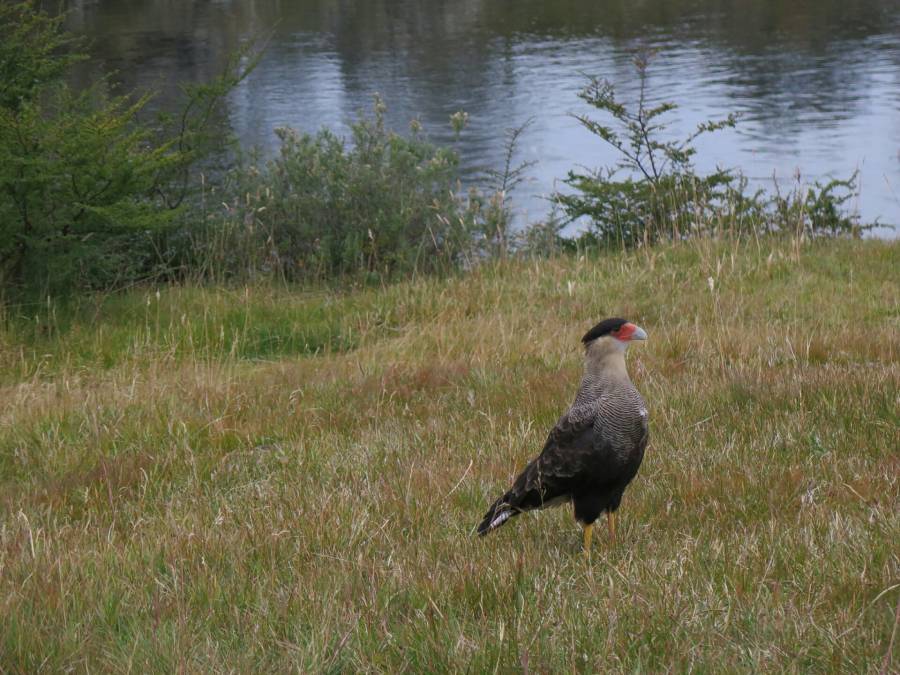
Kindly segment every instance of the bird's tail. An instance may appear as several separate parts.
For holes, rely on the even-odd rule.
[[[510,505],[507,500],[508,494],[495,501],[485,515],[481,523],[478,525],[477,532],[480,536],[484,536],[493,530],[499,527],[512,517],[518,514],[519,510]]]

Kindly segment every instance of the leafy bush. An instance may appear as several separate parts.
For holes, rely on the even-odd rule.
[[[699,136],[735,126],[738,117],[733,114],[722,120],[703,122],[682,141],[663,140],[667,127],[662,117],[678,107],[673,101],[650,106],[647,101],[647,80],[650,55],[645,52],[634,59],[639,81],[639,96],[633,111],[617,99],[611,83],[593,77],[578,96],[615,120],[610,126],[584,115],[575,115],[582,125],[618,151],[621,160],[614,166],[587,173],[570,171],[565,182],[574,192],[557,194],[556,199],[570,221],[586,221],[589,227],[578,243],[635,245],[663,238],[672,239],[728,231],[735,234],[784,232],[813,235],[859,234],[865,227],[845,211],[845,204],[856,193],[856,173],[850,179],[803,185],[798,178],[795,187],[783,195],[776,184],[773,195],[760,190],[748,195],[748,181],[736,172],[720,168],[706,175],[697,174],[692,161],[697,152],[693,144]]]
[[[660,138],[667,128],[661,117],[678,107],[670,101],[650,107],[647,102],[648,55],[642,53],[634,61],[640,84],[636,108],[633,112],[617,99],[613,84],[593,77],[578,96],[592,106],[612,116],[618,127],[606,125],[585,115],[575,115],[582,125],[618,151],[621,157],[616,166],[586,174],[570,171],[565,183],[577,191],[573,194],[560,194],[556,197],[571,220],[585,218],[591,222],[591,235],[602,241],[632,244],[661,237],[677,237],[686,231],[708,202],[720,197],[734,178],[730,172],[721,169],[705,177],[695,174],[691,161],[696,152],[692,144],[698,136],[736,125],[736,115],[731,115],[721,121],[704,123],[682,141],[665,141]],[[618,181],[616,176],[624,171],[628,176]]]
[[[286,128],[276,130],[281,143],[279,155],[265,163],[253,162],[232,173],[233,196],[223,217],[214,219],[210,241],[211,268],[233,274],[275,272],[288,279],[329,277],[361,273],[377,278],[416,271],[429,272],[469,264],[482,254],[485,239],[482,201],[475,196],[465,198],[459,195],[458,156],[452,149],[436,147],[424,139],[416,122],[407,138],[385,127],[383,102],[376,97],[373,117],[353,123],[349,142],[325,130],[311,136]]]
[[[844,235],[859,236],[863,231],[873,228],[876,224],[862,224],[856,214],[848,213],[844,206],[858,194],[858,172],[854,172],[849,179],[831,179],[824,183],[816,181],[811,185],[805,185],[798,174],[791,190],[783,195],[776,181],[774,196],[761,200],[763,207],[762,222],[768,224],[761,229],[767,232],[784,232],[812,236],[837,236]]]

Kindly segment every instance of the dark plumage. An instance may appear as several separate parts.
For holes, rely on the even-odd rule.
[[[621,318],[609,318],[602,321],[589,330],[581,339],[582,343],[586,345],[591,341],[609,334],[621,328],[627,321]]]
[[[478,533],[484,535],[522,512],[572,502],[576,519],[585,526],[585,548],[589,552],[591,526],[604,510],[610,515],[610,535],[614,538],[614,514],[628,485],[635,476],[642,461],[648,438],[647,410],[644,401],[631,382],[625,367],[625,351],[630,341],[646,339],[645,331],[623,319],[606,319],[592,328],[582,339],[585,345],[585,372],[574,402],[553,428],[540,455],[528,464],[507,492],[493,503],[478,528]]]

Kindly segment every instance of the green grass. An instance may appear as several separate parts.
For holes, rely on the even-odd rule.
[[[609,256],[491,264],[460,278],[422,280],[352,293],[277,288],[144,290],[5,320],[0,348],[0,672],[486,671],[595,672],[723,671],[877,672],[885,665],[900,591],[900,245],[873,241],[723,243],[701,241]],[[651,340],[632,349],[629,368],[651,409],[651,444],[641,472],[623,499],[617,548],[597,536],[590,566],[580,556],[580,532],[567,509],[527,515],[483,540],[471,534],[487,505],[536,451],[578,384],[582,364],[578,339],[596,320],[611,315],[627,316],[647,329]],[[900,668],[899,645],[886,669]]]

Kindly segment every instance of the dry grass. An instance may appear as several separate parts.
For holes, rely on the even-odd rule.
[[[558,672],[727,671],[875,672],[898,667],[900,655],[885,661],[900,593],[899,246],[886,242],[848,242],[733,244],[700,242],[607,257],[496,264],[456,280],[425,280],[350,294],[263,288],[232,290],[174,289],[134,294],[25,322],[9,321],[0,341],[0,670],[9,672],[484,671]],[[579,337],[595,320],[624,314],[647,328],[651,339],[631,353],[630,371],[651,407],[652,441],[643,469],[622,503],[619,546],[611,551],[599,536],[590,567],[579,556],[580,534],[567,510],[525,516],[483,541],[470,534],[487,504],[541,445],[544,435],[572,394],[580,373]]]

